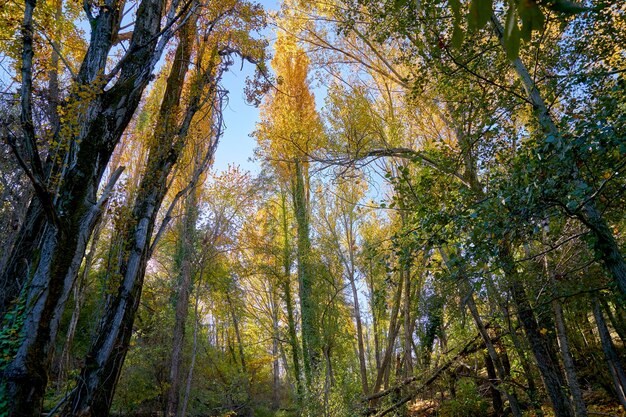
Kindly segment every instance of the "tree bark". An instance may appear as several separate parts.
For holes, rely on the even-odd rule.
[[[279,321],[279,308],[278,292],[275,284],[273,282],[270,287],[271,295],[271,307],[272,329],[272,358],[273,356],[272,365],[272,409],[277,411],[280,406],[280,363],[279,340],[280,336]]]
[[[510,280],[509,285],[510,291],[517,308],[519,317],[525,332],[548,394],[551,400],[555,416],[560,417],[573,417],[574,413],[571,403],[567,395],[563,390],[565,384],[557,361],[553,353],[549,347],[548,342],[542,335],[533,312],[522,285],[518,281],[518,277],[509,269],[513,266],[508,267],[504,266],[509,270],[507,275]]]
[[[197,354],[198,340],[198,336],[200,324],[199,311],[199,304],[200,296],[199,285],[202,281],[202,267],[198,279],[198,286],[196,290],[194,313],[194,324],[193,341],[191,359],[187,375],[184,394],[181,406],[177,417],[187,417],[187,410],[191,389],[193,375]]]
[[[575,412],[577,417],[587,417],[587,410],[582,396],[582,392],[578,381],[574,361],[570,349],[570,345],[566,331],[566,326],[562,306],[557,293],[557,283],[553,275],[549,270],[547,257],[545,254],[543,258],[545,272],[550,278],[550,282],[553,288],[553,296],[552,305],[559,348],[561,353],[565,374],[568,384],[573,402]]]
[[[134,113],[159,55],[157,48],[164,0],[143,0],[139,6],[130,48],[138,51],[121,64],[119,75],[114,85],[104,92],[96,77],[104,72],[108,54],[111,47],[111,36],[118,28],[120,13],[115,4],[101,9],[97,17],[93,17],[91,41],[76,80],[78,89],[95,89],[95,97],[84,104],[84,110],[75,116],[80,130],[68,139],[72,156],[61,181],[57,199],[53,200],[48,190],[39,190],[31,205],[29,221],[25,223],[20,234],[24,238],[13,247],[16,262],[5,269],[3,276],[13,272],[12,279],[27,287],[25,296],[28,308],[24,313],[23,338],[14,357],[2,374],[8,393],[10,412],[15,415],[39,415],[52,358],[52,346],[56,339],[60,319],[75,280],[88,242],[104,202],[96,198],[98,186],[114,148]],[[38,175],[43,171],[36,160],[37,148],[29,149],[31,165]],[[28,137],[34,141],[31,123],[25,119],[24,127]],[[35,4],[34,0],[28,0],[25,15],[31,14]],[[24,47],[30,42],[32,55],[32,23],[30,36],[25,36]],[[55,140],[65,140],[56,135]],[[35,188],[43,186],[34,182]],[[23,97],[30,96],[30,90]]]
[[[491,362],[495,369],[496,374],[500,381],[504,382],[508,379],[506,370],[501,361],[480,316],[472,293],[467,298],[467,306],[470,311],[481,336],[485,344]],[[511,387],[506,387],[504,391],[510,405],[512,413],[514,417],[521,417],[522,415],[521,409],[515,393]]]
[[[122,280],[116,295],[102,317],[96,337],[93,341],[82,370],[78,385],[64,410],[64,415],[106,416],[109,412],[116,386],[130,341],[135,314],[139,305],[152,234],[157,214],[167,190],[167,179],[182,150],[183,141],[193,114],[198,109],[193,106],[194,99],[200,98],[192,95],[183,120],[179,126],[178,117],[180,100],[189,63],[196,22],[188,22],[182,30],[161,106],[153,143],[151,147],[145,173],[142,179],[133,209],[131,218],[125,228],[126,255],[120,262],[118,270]]]
[[[372,389],[372,393],[376,394],[380,389],[391,364],[393,348],[399,327],[396,322],[397,322],[398,315],[401,303],[404,280],[400,277],[397,290],[395,295],[390,318],[389,329],[387,337],[387,344],[376,379],[375,383]]]
[[[299,346],[297,338],[295,318],[291,290],[291,246],[289,242],[289,227],[287,213],[286,197],[284,191],[281,195],[281,213],[283,240],[283,278],[281,283],[287,314],[289,341],[291,352],[294,371],[293,370],[296,388],[297,400],[300,407],[304,395],[302,383],[299,353]]]
[[[609,319],[609,321],[615,330],[623,344],[626,346],[626,324],[618,317],[613,313],[609,304],[605,299],[599,299],[600,302]],[[617,310],[617,315],[624,315],[624,311]]]
[[[489,354],[486,354],[484,357],[485,365],[489,379],[491,396],[494,409],[494,414],[497,416],[504,416],[504,410],[502,398],[501,394],[498,388],[500,379],[498,377],[495,370],[494,364]]]
[[[297,228],[297,252],[299,288],[302,328],[302,347],[305,377],[307,386],[310,392],[312,382],[319,369],[321,345],[317,327],[317,313],[313,296],[313,281],[311,263],[311,252],[309,214],[305,173],[301,161],[295,160],[295,165],[293,198]]]
[[[197,218],[197,204],[196,193],[193,189],[185,200],[184,214],[179,226],[179,250],[177,263],[179,268],[178,281],[176,292],[175,319],[172,342],[172,351],[170,359],[170,367],[168,380],[169,384],[165,415],[169,417],[178,415],[180,395],[180,374],[183,357],[182,353],[185,341],[185,330],[189,306],[189,301],[193,278],[192,258],[194,254],[195,229]]]
[[[605,358],[612,378],[613,384],[617,398],[624,409],[626,410],[626,374],[614,346],[610,333],[603,316],[600,304],[596,296],[593,301],[593,311]]]

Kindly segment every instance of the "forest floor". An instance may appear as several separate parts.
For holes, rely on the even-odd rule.
[[[585,394],[585,399],[588,409],[588,413],[589,417],[597,416],[614,417],[626,417],[626,411],[617,402],[609,400],[605,396],[598,392],[589,390]],[[414,417],[448,417],[449,413],[443,405],[442,401],[431,399],[426,400],[418,400],[410,404],[409,409],[410,415]],[[554,415],[549,404],[545,404],[542,408],[545,417],[551,417]],[[537,414],[533,411],[524,412],[524,417],[537,417]],[[496,417],[491,406],[486,415],[490,417]],[[473,414],[472,417],[481,417],[481,414]],[[462,414],[469,416],[471,414]],[[450,414],[450,416],[457,414]]]

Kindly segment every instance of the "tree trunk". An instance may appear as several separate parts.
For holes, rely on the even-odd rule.
[[[83,302],[84,294],[84,286],[88,279],[94,259],[97,244],[99,239],[103,224],[103,220],[101,217],[94,231],[91,241],[90,249],[85,258],[83,270],[80,277],[73,290],[74,306],[66,334],[66,339],[61,354],[60,354],[57,367],[59,386],[62,378],[65,378],[65,370],[69,368],[70,364],[70,358],[71,350],[77,327]]]
[[[387,346],[382,359],[380,368],[377,374],[376,380],[372,392],[373,394],[377,393],[380,389],[385,379],[385,376],[388,372],[391,364],[393,348],[399,327],[396,322],[397,322],[398,315],[401,303],[403,286],[404,281],[402,275],[399,281],[397,290],[394,299],[394,301],[390,318],[389,329],[387,339]],[[401,275],[403,270],[401,269]]]
[[[409,268],[407,266],[404,276],[405,283],[404,284],[403,316],[403,328],[404,332],[403,343],[403,371],[405,379],[413,375],[412,346],[413,342],[412,331],[413,329],[411,317],[411,280]]]
[[[511,272],[510,267],[507,267],[508,271],[509,285],[512,297],[517,307],[519,317],[525,332],[548,394],[551,400],[554,412],[556,417],[573,417],[574,413],[570,402],[567,395],[563,390],[564,385],[565,386],[557,360],[551,351],[548,342],[542,335],[529,302],[527,298],[523,287],[517,280],[518,278]]]
[[[9,410],[14,415],[39,415],[52,357],[52,347],[56,339],[59,321],[76,278],[85,250],[106,196],[98,200],[96,196],[98,186],[114,148],[128,124],[138,104],[160,54],[157,45],[164,5],[164,0],[143,0],[137,9],[135,27],[130,44],[131,51],[141,46],[141,50],[123,63],[115,84],[105,91],[95,82],[98,75],[104,73],[111,42],[111,37],[118,29],[120,14],[116,7],[102,8],[93,20],[91,41],[77,77],[77,88],[95,89],[96,96],[84,105],[85,110],[76,115],[79,130],[75,135],[67,139],[71,145],[72,159],[60,181],[59,198],[53,201],[48,190],[40,191],[31,204],[29,220],[23,225],[20,236],[25,238],[13,247],[14,260],[3,273],[22,285],[28,283],[25,296],[28,308],[24,313],[23,338],[14,357],[2,374],[10,401]],[[34,9],[35,0],[28,0],[26,4],[25,18]],[[30,41],[32,50],[32,35],[25,32],[24,51]],[[30,90],[21,98],[30,97]],[[55,140],[66,140],[55,135]],[[38,154],[35,148],[30,156]]]
[[[626,411],[626,374],[616,351],[608,328],[606,325],[601,309],[600,303],[596,297],[593,301],[593,311],[604,354],[613,382],[613,384],[617,398]]]
[[[272,409],[276,411],[280,406],[280,364],[279,341],[280,336],[279,321],[279,311],[278,292],[275,285],[271,284],[271,307],[272,329],[272,375]]]
[[[577,417],[587,417],[587,413],[580,386],[577,379],[574,361],[570,351],[569,343],[566,332],[566,327],[561,304],[557,297],[552,302],[554,313],[558,340],[566,376],[572,397]]]
[[[604,310],[608,317],[611,324],[615,330],[623,344],[626,346],[626,324],[622,321],[612,312],[611,308],[608,303],[605,299],[599,299],[600,302]],[[622,316],[624,313],[623,311],[617,310],[618,316],[621,312]]]
[[[501,306],[501,308],[503,315],[507,320],[509,333],[512,342],[521,364],[528,387],[527,394],[529,398],[536,415],[539,417],[543,417],[543,412],[541,408],[541,401],[535,382],[530,364],[526,354],[526,350],[523,346],[517,335],[516,330],[512,325],[511,321],[510,312],[508,306]]]
[[[293,192],[293,198],[297,228],[297,251],[299,288],[302,328],[302,345],[304,368],[307,387],[310,392],[313,377],[318,371],[320,359],[320,340],[317,327],[317,313],[313,293],[313,287],[311,261],[311,252],[309,214],[305,173],[302,166],[302,162],[295,160],[295,182]]]
[[[494,414],[499,417],[504,415],[504,411],[502,397],[498,388],[499,384],[499,379],[496,373],[495,369],[494,364],[489,354],[486,354],[484,357],[485,365],[489,379],[491,396],[494,409]]]
[[[86,358],[79,382],[64,411],[64,415],[73,415],[108,416],[116,386],[129,345],[135,316],[139,304],[151,240],[157,214],[167,190],[167,179],[182,150],[182,142],[192,115],[197,110],[193,106],[193,95],[180,127],[178,121],[179,103],[191,54],[191,48],[195,33],[195,22],[189,21],[182,30],[161,106],[153,143],[151,147],[145,173],[141,181],[131,218],[125,228],[126,254],[117,268],[122,279],[118,292],[105,312],[99,326],[99,330]]]
[[[173,333],[169,375],[168,380],[169,384],[165,417],[178,415],[180,395],[180,373],[183,357],[182,353],[185,341],[185,329],[189,306],[189,301],[193,278],[192,259],[194,253],[195,229],[197,218],[197,204],[196,193],[193,189],[185,200],[184,214],[179,226],[178,249],[177,263],[179,268],[178,283],[176,291],[175,320]]]
[[[227,290],[226,298],[230,308],[231,315],[237,346],[240,364],[241,366],[241,376],[243,379],[244,388],[246,395],[246,404],[243,405],[242,417],[253,416],[254,414],[250,404],[252,399],[248,372],[242,339],[239,324],[239,319],[237,313],[236,315],[235,307]]]
[[[297,338],[294,310],[291,292],[291,252],[289,240],[289,231],[287,215],[287,207],[285,194],[281,193],[281,200],[282,229],[283,237],[283,273],[282,288],[287,312],[288,332],[294,370],[294,376],[297,394],[297,401],[300,407],[303,399],[303,391],[299,355],[299,346]]]
[[[182,403],[177,417],[187,417],[187,410],[191,389],[193,374],[197,355],[198,339],[198,334],[200,325],[199,310],[199,305],[200,295],[199,286],[202,280],[202,268],[198,280],[198,286],[196,290],[194,313],[194,324],[193,341],[191,359],[187,375],[184,395]]]
[[[565,373],[573,402],[575,412],[577,417],[587,417],[587,410],[582,396],[582,392],[577,379],[574,361],[570,351],[570,346],[566,331],[566,326],[562,307],[556,290],[557,284],[553,274],[549,271],[547,256],[545,254],[543,258],[545,272],[550,278],[550,282],[553,288],[553,299],[551,303],[554,315],[557,338],[560,351],[563,362]]]
[[[489,335],[483,323],[474,300],[473,294],[470,294],[467,298],[467,305],[470,311],[481,336],[485,344],[490,359],[495,369],[496,374],[500,381],[505,382],[507,381],[507,373],[497,353]],[[517,417],[521,417],[522,414],[520,406],[514,391],[511,387],[506,387],[504,390],[506,396],[509,402],[513,416]]]
[[[356,324],[357,336],[358,357],[359,359],[361,383],[364,396],[369,394],[369,393],[365,352],[363,337],[363,332],[358,295],[355,280],[355,272],[353,268],[349,272],[349,279],[352,292],[354,309],[354,315]],[[350,257],[353,258],[353,254],[351,249]],[[349,242],[353,241],[350,238]]]

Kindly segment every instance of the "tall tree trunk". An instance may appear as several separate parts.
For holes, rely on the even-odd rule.
[[[323,349],[323,353],[325,361],[325,369],[324,392],[324,416],[333,416],[329,413],[330,409],[329,404],[330,394],[333,383],[332,366],[330,350],[331,350],[329,346],[325,346]]]
[[[404,280],[402,275],[404,270],[402,268],[400,278],[394,299],[389,325],[389,329],[387,337],[387,345],[382,359],[380,368],[377,374],[376,380],[371,393],[377,393],[380,389],[391,365],[393,349],[399,327],[397,324],[398,315],[401,303]]]
[[[289,242],[289,226],[287,214],[287,206],[285,193],[281,193],[281,210],[282,222],[283,244],[283,279],[281,283],[287,314],[289,340],[294,370],[294,376],[296,387],[297,401],[300,407],[303,399],[303,388],[302,384],[299,351],[299,346],[297,338],[295,318],[291,290],[291,246]]]
[[[502,397],[500,392],[498,388],[500,379],[498,377],[495,370],[494,364],[489,353],[484,356],[485,365],[487,372],[490,384],[490,389],[494,410],[494,414],[499,417],[504,415],[504,411]]]
[[[556,297],[552,303],[555,319],[558,340],[564,367],[565,373],[571,393],[577,417],[586,417],[587,413],[580,386],[577,379],[574,361],[570,351],[569,343],[566,332],[566,328],[561,303]]]
[[[77,327],[84,298],[84,286],[88,279],[93,263],[97,245],[103,225],[103,220],[101,217],[94,231],[91,241],[90,249],[85,258],[83,270],[80,277],[73,290],[74,306],[66,334],[66,339],[61,353],[59,357],[57,368],[59,383],[65,376],[65,370],[70,368],[70,358],[71,350]]]
[[[603,316],[600,304],[596,296],[593,301],[593,311],[604,354],[612,379],[616,395],[623,408],[626,410],[626,374],[614,346],[610,333]]]
[[[107,195],[99,199],[96,195],[100,181],[114,148],[128,124],[137,106],[160,54],[157,45],[159,41],[160,24],[165,2],[161,0],[143,0],[139,5],[130,49],[135,50],[141,45],[140,51],[121,64],[119,75],[113,86],[103,92],[101,86],[93,84],[99,74],[104,73],[113,33],[118,31],[120,14],[117,6],[102,8],[93,20],[91,41],[76,80],[78,88],[94,89],[97,95],[84,105],[85,110],[76,115],[79,130],[74,137],[54,139],[68,141],[73,157],[60,182],[59,199],[53,199],[48,190],[39,190],[29,210],[30,216],[19,234],[23,239],[13,247],[14,261],[3,272],[3,276],[27,286],[25,297],[27,305],[22,328],[23,338],[12,361],[5,369],[2,376],[10,403],[8,407],[13,415],[39,415],[52,358],[52,347],[56,339],[60,318],[76,278],[88,242]],[[25,22],[24,51],[30,50],[32,63],[32,13],[36,0],[28,0],[25,9]],[[32,123],[27,121],[24,125],[29,131],[27,136],[34,142]],[[28,100],[31,92],[28,87],[22,98]],[[37,154],[37,149],[32,149],[31,157]],[[26,17],[30,14],[30,23]],[[80,100],[77,95],[73,100]]]
[[[279,341],[280,337],[279,320],[279,311],[278,292],[275,285],[273,283],[270,288],[271,294],[271,307],[272,329],[272,406],[273,410],[277,410],[280,406],[280,362]]]
[[[403,328],[404,332],[403,343],[403,371],[405,379],[413,375],[412,346],[413,342],[412,331],[413,330],[411,312],[411,277],[410,270],[407,266],[404,276],[404,284],[403,317]]]
[[[624,309],[617,309],[616,314],[617,312],[618,317],[616,317],[606,299],[603,298],[599,300],[604,310],[608,317],[611,324],[615,330],[623,344],[626,346],[626,324],[624,321],[620,320],[619,315],[625,315]]]
[[[141,181],[130,219],[125,228],[125,255],[117,268],[122,279],[118,291],[102,317],[96,337],[92,343],[83,368],[79,382],[64,411],[64,415],[74,415],[107,416],[111,406],[116,386],[129,345],[135,316],[139,304],[152,235],[157,214],[167,190],[167,179],[182,150],[183,140],[195,111],[194,99],[199,100],[199,97],[192,95],[183,121],[180,126],[178,121],[179,103],[191,54],[191,48],[195,33],[195,21],[190,20],[182,29],[160,110],[153,143],[151,147],[145,173]]]
[[[483,323],[474,300],[473,294],[470,294],[467,298],[467,306],[470,311],[481,336],[485,344],[490,359],[495,369],[496,374],[500,381],[505,382],[507,381],[507,373],[499,357],[491,339]],[[505,387],[504,391],[510,405],[513,416],[517,417],[521,417],[522,415],[521,409],[514,390],[510,387]]]
[[[194,326],[191,359],[187,375],[184,394],[181,406],[177,415],[177,417],[187,417],[187,409],[189,401],[194,370],[197,354],[198,340],[198,336],[200,324],[199,310],[200,292],[199,288],[202,281],[202,268],[201,266],[196,291],[194,313]]]
[[[466,304],[470,312],[481,337],[487,349],[486,363],[488,372],[490,371],[489,367],[492,367],[491,372],[498,380],[492,381],[491,385],[494,408],[498,413],[498,407],[502,411],[501,397],[497,387],[502,382],[506,383],[510,376],[510,372],[507,370],[498,354],[479,313],[473,294],[473,290],[468,283],[465,275],[461,270],[461,275],[460,280],[462,292],[461,296],[466,300]],[[509,403],[513,416],[518,417],[522,417],[522,412],[514,389],[510,386],[504,388],[504,392]],[[445,264],[451,269],[452,266],[448,255],[442,248],[439,251]]]
[[[369,392],[367,372],[367,366],[360,303],[356,284],[355,253],[356,247],[355,230],[355,207],[352,203],[346,206],[342,205],[343,209],[340,217],[345,233],[347,258],[341,249],[340,239],[338,234],[333,233],[337,243],[337,249],[346,269],[349,282],[352,294],[354,311],[353,311],[356,328],[357,338],[357,353],[359,361],[359,367],[363,394],[367,396]]]
[[[246,403],[243,407],[242,417],[253,416],[254,414],[251,405],[252,398],[251,394],[249,377],[244,350],[243,341],[241,335],[239,323],[239,318],[236,312],[235,307],[227,290],[226,298],[230,308],[231,317],[236,340],[238,353],[239,357],[241,376],[243,379],[244,388],[246,395]]]
[[[185,342],[185,329],[189,306],[189,301],[193,278],[192,258],[194,254],[195,229],[197,218],[197,204],[196,191],[192,190],[185,200],[184,213],[179,226],[178,247],[177,265],[179,269],[176,293],[175,318],[172,341],[172,350],[170,359],[169,384],[166,407],[166,417],[178,415],[180,395],[180,373],[183,357],[182,353]]]
[[[524,288],[518,280],[519,279],[511,269],[515,267],[507,260],[506,266],[510,292],[517,307],[519,317],[525,332],[550,399],[556,416],[559,417],[573,417],[574,413],[571,403],[567,395],[563,390],[565,384],[558,363],[555,356],[551,350],[548,342],[541,333],[534,314],[526,295]],[[506,252],[502,252],[502,256],[508,257],[509,256]]]
[[[379,335],[378,315],[376,310],[375,299],[374,277],[373,276],[372,259],[368,259],[369,272],[366,278],[368,285],[369,294],[370,298],[369,302],[371,311],[372,323],[372,329],[374,341],[374,351],[376,371],[376,375],[380,374],[381,364],[381,357]]]
[[[524,349],[515,329],[512,324],[510,314],[509,308],[499,303],[501,306],[501,310],[507,322],[510,337],[522,367],[528,386],[527,395],[537,416],[541,417],[543,416],[543,412],[541,408],[541,403],[530,363],[526,355],[526,349]]]
[[[354,315],[356,324],[357,336],[357,343],[360,371],[361,383],[364,396],[369,394],[366,359],[365,356],[365,350],[363,336],[363,330],[360,309],[360,305],[358,297],[358,293],[355,280],[355,272],[353,266],[349,272],[349,280],[352,292],[354,309]],[[350,257],[353,262],[353,252],[350,248]],[[350,243],[353,240],[349,239]]]
[[[557,338],[565,373],[573,402],[575,412],[577,417],[587,417],[587,410],[582,396],[582,392],[576,375],[576,371],[574,361],[570,350],[570,346],[566,331],[566,326],[562,306],[557,293],[557,283],[553,273],[550,272],[548,262],[547,255],[543,256],[543,264],[546,275],[550,277],[550,283],[553,288],[553,298],[551,303],[554,315]]]
[[[319,368],[320,356],[320,339],[317,327],[317,314],[315,302],[313,298],[313,281],[311,263],[311,252],[309,214],[305,173],[301,161],[295,160],[295,182],[293,192],[293,198],[297,228],[297,251],[299,288],[302,328],[302,345],[304,368],[307,387],[310,390],[313,379]]]

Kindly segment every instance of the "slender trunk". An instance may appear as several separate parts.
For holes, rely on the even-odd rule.
[[[239,318],[236,312],[235,307],[230,296],[227,291],[226,297],[230,310],[237,346],[237,352],[239,356],[241,376],[243,379],[244,388],[246,396],[246,403],[243,407],[242,416],[253,416],[254,414],[250,404],[252,399],[248,372],[244,350],[244,348],[239,325]]]
[[[330,411],[329,404],[330,393],[332,385],[332,368],[330,354],[330,348],[326,346],[323,350],[323,353],[325,361],[325,367],[324,394],[324,415],[328,417],[332,415],[328,411]]]
[[[200,320],[199,315],[199,303],[200,297],[199,292],[199,286],[202,280],[202,271],[201,269],[196,291],[194,311],[194,322],[193,341],[191,359],[187,375],[184,395],[180,409],[177,417],[187,417],[187,410],[191,389],[193,375],[197,353],[198,342],[199,324]]]
[[[283,243],[283,275],[282,287],[287,313],[288,330],[294,371],[294,376],[296,387],[297,401],[300,407],[303,399],[303,388],[302,384],[299,354],[299,347],[297,337],[293,303],[291,292],[291,252],[289,240],[289,232],[287,214],[287,208],[285,194],[281,194],[281,204]]]
[[[496,416],[500,416],[504,415],[504,411],[501,393],[498,388],[500,380],[497,375],[495,369],[494,364],[489,353],[484,356],[485,365],[489,379],[491,396],[494,409],[494,413]]]
[[[483,323],[474,300],[473,294],[470,294],[467,298],[467,305],[470,311],[481,336],[485,344],[490,359],[494,367],[497,376],[501,382],[507,382],[507,373],[500,359],[489,335]],[[509,403],[513,416],[517,417],[521,417],[522,414],[520,406],[514,391],[511,387],[506,387],[504,391]]]
[[[570,351],[569,343],[566,332],[566,328],[561,303],[556,297],[552,303],[555,319],[558,340],[563,362],[565,373],[572,397],[577,417],[586,417],[587,413],[580,386],[577,379],[574,361]]]
[[[604,354],[612,379],[616,395],[623,408],[626,410],[626,374],[616,351],[608,328],[606,325],[601,309],[600,303],[596,297],[593,301],[593,311]]]
[[[385,374],[387,374],[391,364],[393,348],[397,334],[399,326],[397,326],[397,320],[401,302],[403,286],[404,281],[401,276],[395,296],[390,319],[386,350],[385,350],[379,371],[378,371],[375,383],[371,393],[377,393],[380,389],[385,379]]]
[[[604,299],[599,299],[600,302],[604,310],[608,317],[611,324],[615,330],[623,344],[626,346],[626,327],[625,323],[618,318],[613,312],[607,301]],[[617,314],[625,314],[621,311],[617,310]]]
[[[501,307],[504,316],[507,320],[509,333],[512,342],[523,369],[524,375],[526,379],[528,387],[527,393],[536,415],[540,417],[543,416],[543,412],[541,408],[541,402],[531,367],[531,365],[526,355],[526,351],[518,337],[516,330],[512,325],[509,308],[506,305]]]
[[[508,271],[507,276],[511,279],[509,285],[512,297],[517,307],[519,317],[525,332],[548,394],[551,400],[555,416],[560,417],[573,417],[574,413],[567,394],[563,392],[564,382],[558,363],[549,346],[548,342],[541,333],[534,314],[526,295],[524,289],[513,272],[507,266]]]
[[[357,338],[357,352],[359,360],[361,383],[363,394],[367,396],[369,392],[367,373],[367,365],[362,322],[360,305],[356,283],[355,256],[355,248],[356,240],[354,234],[355,219],[354,209],[354,205],[343,206],[343,212],[341,217],[345,233],[345,237],[347,244],[347,259],[342,253],[339,242],[337,242],[338,248],[347,271],[348,279],[352,294],[354,310],[354,317],[356,326]],[[340,239],[336,236],[337,241]]]
[[[576,375],[576,371],[574,361],[570,350],[570,346],[566,331],[566,327],[561,303],[556,292],[557,284],[553,274],[549,272],[548,260],[545,254],[543,260],[544,271],[550,277],[550,282],[553,288],[553,299],[551,303],[554,315],[558,343],[561,354],[564,369],[571,395],[573,402],[575,412],[577,417],[587,417],[587,410],[582,396],[582,392]]]
[[[413,375],[412,348],[412,344],[413,340],[412,335],[411,310],[411,286],[410,271],[408,267],[404,275],[404,289],[403,312],[403,327],[404,331],[403,344],[403,365],[404,377],[409,377]]]
[[[271,289],[271,306],[272,328],[272,359],[272,409],[277,411],[280,406],[280,365],[279,342],[280,333],[279,332],[279,322],[278,311],[279,307],[278,302],[278,293],[273,283]]]
[[[70,364],[70,354],[78,323],[83,302],[84,292],[84,286],[88,279],[94,259],[97,244],[99,239],[103,224],[102,217],[98,223],[93,234],[89,251],[85,258],[83,271],[73,290],[74,306],[66,334],[66,339],[61,354],[60,354],[57,368],[58,370],[58,377],[59,383],[65,376],[65,370],[69,368]]]
[[[311,263],[311,253],[309,211],[307,196],[305,173],[301,161],[294,161],[295,167],[295,181],[293,193],[293,197],[297,227],[297,251],[299,288],[302,328],[302,347],[305,376],[307,387],[310,390],[313,379],[318,370],[320,358],[320,341],[317,326],[317,314],[315,302],[313,298],[313,281]]]
[[[366,277],[366,281],[368,282],[370,299],[369,302],[371,311],[372,323],[372,328],[374,343],[374,351],[376,371],[377,376],[380,371],[381,365],[379,333],[378,322],[378,317],[375,298],[374,280],[373,273],[372,263],[372,259],[368,260],[369,270],[368,277]]]
[[[356,324],[357,336],[358,357],[359,359],[361,383],[364,396],[369,394],[369,393],[366,362],[362,323],[360,311],[360,307],[354,274],[356,273],[352,269],[349,274],[349,279],[352,292],[354,309],[354,315]]]
[[[502,383],[506,383],[509,378],[510,374],[504,365],[496,350],[479,313],[473,294],[473,290],[466,281],[466,277],[462,276],[461,286],[466,303],[481,337],[486,346],[488,355],[486,363],[489,371],[489,365],[491,365],[494,376],[497,376],[498,380],[491,383],[492,392],[496,391],[498,395],[493,395],[494,408],[498,410],[497,406],[500,405],[501,410],[501,398],[496,386]],[[513,416],[518,417],[522,417],[522,412],[516,395],[512,386],[504,387],[504,392],[510,405]],[[440,249],[440,253],[444,261],[449,268],[451,267],[448,255],[443,249]]]
[[[195,227],[197,219],[197,203],[196,194],[194,189],[185,200],[184,214],[179,229],[179,245],[178,264],[179,268],[178,281],[176,292],[175,319],[172,342],[172,350],[170,359],[169,384],[166,407],[166,417],[178,414],[180,395],[180,373],[183,357],[182,353],[185,341],[185,329],[189,306],[189,300],[193,277],[192,262]]]

